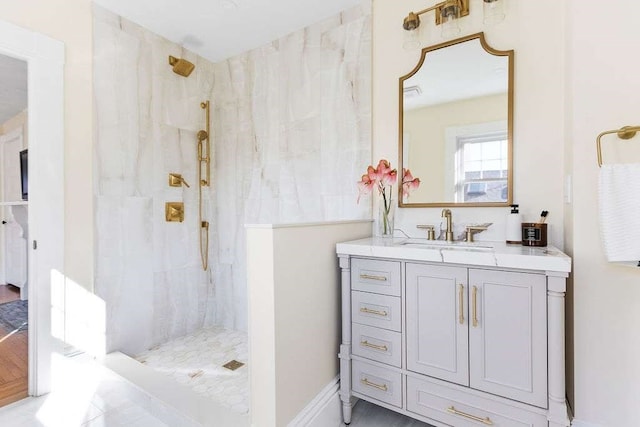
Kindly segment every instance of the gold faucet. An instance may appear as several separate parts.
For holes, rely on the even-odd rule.
[[[441,217],[446,218],[447,222],[447,226],[445,234],[445,240],[449,242],[453,242],[452,218],[451,211],[448,209],[443,209],[442,212]]]

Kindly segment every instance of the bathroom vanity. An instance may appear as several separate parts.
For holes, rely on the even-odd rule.
[[[571,259],[554,247],[537,248],[494,242],[465,243],[407,239],[368,238],[337,244],[342,284],[342,341],[340,349],[340,394],[345,424],[350,422],[353,398],[357,397],[436,426],[570,426],[565,396],[565,357],[564,312],[566,280],[571,269]]]

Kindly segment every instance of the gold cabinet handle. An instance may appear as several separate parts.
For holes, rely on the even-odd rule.
[[[464,324],[464,286],[463,284],[459,284],[459,322],[460,324]]]
[[[477,312],[477,294],[478,288],[475,286],[473,286],[472,299],[472,309],[473,307],[472,316],[472,323],[473,327],[477,327],[478,325]]]
[[[370,308],[362,307],[364,308],[360,308],[360,312],[368,314],[372,314],[384,317],[387,317],[388,314],[387,311],[383,311],[368,309]]]
[[[448,412],[453,414],[456,415],[460,416],[476,421],[480,422],[486,425],[493,425],[493,423],[489,417],[482,418],[456,410],[454,406],[451,406],[447,408]]]
[[[366,274],[360,274],[360,278],[363,279],[367,279],[381,281],[387,281],[387,277],[383,276],[379,276]]]
[[[361,382],[363,385],[375,388],[385,392],[388,391],[388,388],[386,384],[380,385],[369,381],[367,380],[369,379],[365,378],[361,380]]]
[[[378,345],[370,343],[369,342],[365,340],[366,341],[361,341],[360,344],[365,347],[368,347],[377,350],[384,351],[384,352],[388,351],[388,347],[385,345]]]

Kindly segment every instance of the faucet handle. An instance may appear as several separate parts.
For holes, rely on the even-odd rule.
[[[488,226],[470,225],[472,226],[466,226],[466,239],[464,239],[468,242],[472,242],[474,241],[473,237],[475,233],[489,229],[488,228]]]
[[[417,225],[416,228],[421,229],[426,229],[427,231],[427,240],[435,240],[435,226],[433,225]]]

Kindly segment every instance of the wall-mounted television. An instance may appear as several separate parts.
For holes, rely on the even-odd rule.
[[[28,200],[28,149],[19,152],[20,158],[21,182],[22,200]]]

